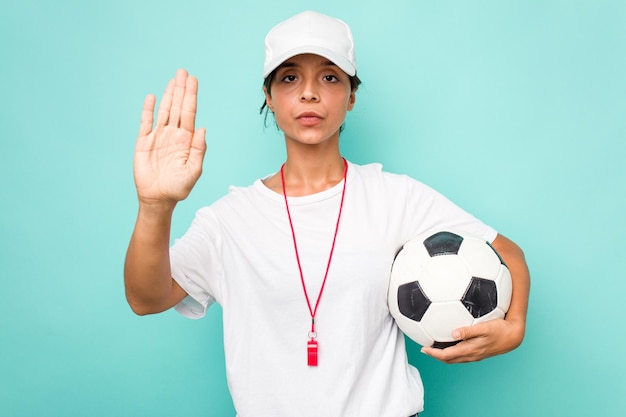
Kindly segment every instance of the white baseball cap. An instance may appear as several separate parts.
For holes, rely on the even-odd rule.
[[[301,54],[310,53],[322,56],[328,59],[350,76],[356,76],[356,59],[354,49],[354,43],[351,31],[348,25],[341,20],[312,11],[305,11],[290,18],[278,24],[269,31],[265,39],[265,60],[263,78],[265,78],[285,61],[294,56]]]

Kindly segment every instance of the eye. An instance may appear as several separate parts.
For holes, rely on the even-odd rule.
[[[337,76],[328,74],[330,75],[326,75],[323,77],[324,81],[329,82],[338,82],[339,80],[339,78]]]
[[[296,80],[296,76],[294,75],[286,75],[280,80],[287,83],[290,83]]]

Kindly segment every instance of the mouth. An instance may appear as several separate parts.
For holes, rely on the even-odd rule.
[[[308,111],[300,114],[296,117],[296,118],[301,125],[306,126],[312,126],[316,125],[322,121],[323,120],[322,116],[315,112]]]

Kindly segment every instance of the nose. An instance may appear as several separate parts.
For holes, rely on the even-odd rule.
[[[311,101],[315,102],[319,100],[319,94],[317,86],[315,80],[310,80],[310,79],[302,83],[301,101]]]

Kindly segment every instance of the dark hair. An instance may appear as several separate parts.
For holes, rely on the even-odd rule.
[[[274,70],[264,79],[263,86],[266,89],[267,93],[271,95],[271,86],[274,80],[275,76],[277,72],[280,68],[280,66]],[[356,91],[361,83],[361,81],[356,74],[353,76],[349,76],[350,84],[352,92]],[[264,120],[264,124],[267,128],[267,119],[269,111],[266,100],[264,100],[262,105],[260,108],[260,114],[263,114],[265,111]]]

